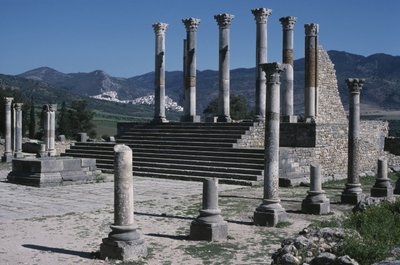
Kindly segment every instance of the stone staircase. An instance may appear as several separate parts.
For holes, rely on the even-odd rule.
[[[218,177],[221,183],[243,185],[254,185],[259,183],[263,175],[264,149],[248,149],[232,147],[249,131],[253,125],[252,121],[241,123],[173,123],[161,124],[123,123],[119,124],[118,135],[115,142],[125,144],[131,147],[133,151],[133,172],[134,176],[200,181],[206,177]],[[86,158],[95,158],[97,162],[97,167],[107,173],[113,173],[113,147],[116,143],[108,143],[86,142],[73,145],[61,155]]]

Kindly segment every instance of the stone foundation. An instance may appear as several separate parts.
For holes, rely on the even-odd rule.
[[[96,160],[94,159],[63,157],[49,157],[47,158],[37,158],[15,159],[12,160],[12,171],[8,174],[7,178],[9,182],[26,185],[41,187],[65,185],[77,183],[91,182],[100,179],[100,172],[96,167]]]

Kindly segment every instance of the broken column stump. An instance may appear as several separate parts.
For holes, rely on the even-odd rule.
[[[393,195],[393,188],[387,174],[388,174],[387,161],[385,158],[379,158],[378,161],[377,179],[374,185],[371,189],[371,196],[374,197],[386,197],[391,198]]]
[[[202,209],[199,210],[200,214],[191,224],[190,229],[190,239],[195,240],[218,241],[222,240],[226,240],[228,233],[228,226],[226,221],[224,221],[221,215],[221,211],[218,207],[218,179],[214,178],[209,178],[203,181],[203,188]]]

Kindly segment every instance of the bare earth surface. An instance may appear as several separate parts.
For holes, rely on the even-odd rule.
[[[244,187],[225,185],[220,185],[219,202],[223,217],[229,222],[229,239],[224,242],[196,242],[187,239],[191,222],[198,214],[201,203],[202,184],[197,182],[188,182],[168,180],[138,178],[134,180],[135,204],[135,219],[148,246],[149,256],[127,264],[271,264],[271,255],[280,245],[281,240],[298,232],[314,220],[329,218],[333,215],[317,216],[300,214],[301,202],[305,197],[308,187],[281,188],[282,204],[288,212],[290,225],[282,228],[259,227],[252,225],[253,210],[261,203],[262,187]],[[7,183],[5,179],[10,167],[2,162],[0,168],[0,240],[0,264],[123,264],[117,261],[104,261],[95,258],[102,238],[106,237],[110,231],[109,225],[113,222],[113,182],[86,184],[45,188],[37,188]],[[327,193],[332,202],[338,201],[342,189],[329,189]],[[334,203],[330,206],[336,216],[351,208]]]

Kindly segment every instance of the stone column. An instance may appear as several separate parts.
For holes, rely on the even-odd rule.
[[[186,99],[188,95],[186,95],[186,83],[187,75],[186,71],[187,59],[187,41],[185,38],[183,41],[183,67],[182,71],[183,75],[183,79],[182,83],[183,87],[183,99],[184,109],[188,109],[188,106],[184,105],[186,104]]]
[[[152,25],[155,33],[155,110],[153,122],[158,123],[163,123],[168,122],[166,118],[165,111],[165,32],[169,24],[163,23],[156,23]]]
[[[15,123],[15,129],[14,127],[15,133],[15,138],[14,157],[17,158],[21,158],[23,157],[22,150],[22,107],[23,103],[14,103],[14,109],[15,117],[14,115]]]
[[[186,38],[187,42],[186,76],[185,85],[185,94],[184,115],[181,120],[184,122],[199,122],[201,117],[196,115],[196,37],[197,29],[200,23],[200,19],[192,18],[187,18],[182,20],[186,28],[187,34]]]
[[[297,116],[294,116],[294,78],[294,54],[293,50],[294,42],[294,26],[296,22],[297,18],[292,16],[279,18],[283,28],[283,48],[282,61],[285,66],[285,72],[283,73],[282,84],[284,92],[283,121],[286,122],[297,122]]]
[[[252,9],[252,12],[255,18],[257,27],[256,32],[256,83],[255,106],[255,110],[256,120],[261,121],[265,120],[266,104],[266,81],[265,74],[259,65],[267,63],[267,24],[268,18],[272,13],[272,9],[262,8],[258,8],[256,9]]]
[[[203,183],[203,188],[202,209],[199,210],[200,214],[191,224],[190,229],[190,238],[193,240],[204,240],[211,241],[226,240],[228,233],[228,226],[226,221],[224,221],[221,215],[221,211],[218,207],[218,179],[214,178],[206,178]]]
[[[57,104],[49,104],[48,121],[49,119],[48,128],[48,149],[47,149],[49,157],[50,156],[56,156],[55,141],[55,125],[56,127],[55,113],[57,108]]]
[[[366,79],[348,78],[346,81],[349,91],[349,119],[348,142],[348,175],[346,187],[342,193],[341,198],[342,203],[352,204],[356,204],[360,201],[362,193],[361,185],[359,181],[359,171],[360,155],[359,151],[360,137],[360,92]]]
[[[267,226],[274,226],[278,223],[286,220],[287,216],[285,210],[280,204],[279,191],[279,141],[280,119],[280,73],[284,70],[283,66],[275,62],[273,63],[262,64],[261,66],[267,77],[267,109],[265,119],[265,149],[264,172],[264,190],[263,201],[254,213],[254,222],[256,225]]]
[[[392,198],[393,196],[393,188],[390,181],[388,177],[388,169],[387,162],[386,158],[383,157],[378,159],[377,179],[376,180],[375,184],[371,189],[371,196],[374,197],[385,197]]]
[[[218,23],[219,29],[219,89],[218,112],[218,122],[231,122],[232,120],[230,116],[230,26],[231,22],[234,18],[234,15],[224,13],[213,16]]]
[[[141,256],[147,256],[147,247],[143,239],[141,239],[134,220],[134,201],[133,186],[132,163],[132,151],[127,145],[119,144],[114,146],[114,224],[110,226],[112,232],[110,232],[107,238],[103,238],[100,248],[100,255],[103,259],[108,258],[124,260],[131,260]]]
[[[12,128],[11,130],[12,124],[12,109],[11,107],[13,99],[12,97],[5,97],[5,138],[4,153],[2,159],[3,162],[10,162],[12,159],[13,154],[12,149]]]
[[[318,49],[317,36],[319,29],[319,25],[312,23],[304,25],[305,29],[305,86],[304,92],[305,114],[305,118],[307,122],[314,122],[316,114],[316,100],[317,62],[317,57]]]
[[[320,165],[316,163],[311,163],[310,168],[310,190],[308,193],[307,197],[303,200],[302,205],[302,212],[309,214],[325,214],[330,212],[330,201],[326,198],[325,193],[322,189],[322,181],[320,169]]]

